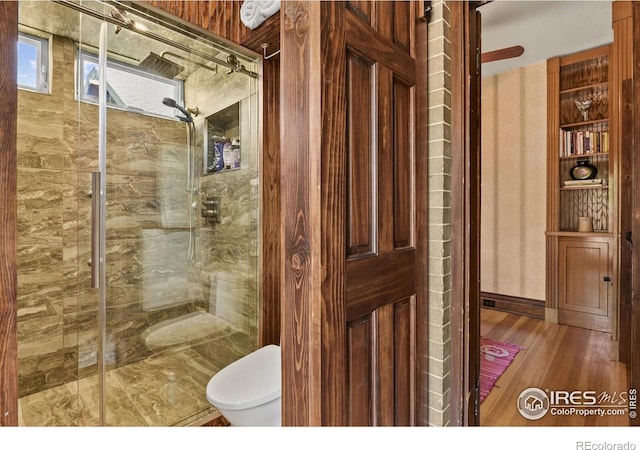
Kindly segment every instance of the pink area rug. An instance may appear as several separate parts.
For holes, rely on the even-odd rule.
[[[480,359],[480,403],[484,400],[494,386],[496,381],[508,367],[521,349],[518,345],[496,341],[481,336],[480,347],[481,352]]]

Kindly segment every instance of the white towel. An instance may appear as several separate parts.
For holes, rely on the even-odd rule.
[[[257,27],[270,17],[280,10],[280,0],[244,0],[240,10],[241,20],[245,26],[251,29],[255,29]]]

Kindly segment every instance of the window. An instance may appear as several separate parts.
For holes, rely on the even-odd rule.
[[[168,97],[176,100],[178,104],[182,104],[183,92],[183,81],[165,78],[142,69],[119,62],[108,60],[107,65],[107,106],[159,117],[176,119],[175,110],[162,104],[163,98]],[[96,55],[80,50],[79,57],[79,73],[81,77],[78,84],[78,96],[80,100],[91,103],[98,103],[98,92],[99,80],[98,59]]]
[[[47,39],[22,33],[19,33],[18,44],[18,71],[17,75],[18,87],[38,92],[49,93],[48,76],[48,72],[49,64],[48,60],[49,54],[49,43]]]

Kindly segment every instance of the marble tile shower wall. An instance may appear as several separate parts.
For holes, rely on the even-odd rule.
[[[76,102],[74,98],[74,72],[75,44],[69,40],[54,36],[52,56],[53,60],[52,96],[19,91],[18,136],[18,360],[20,396],[26,395],[96,373],[96,345],[98,333],[98,291],[91,289],[88,262],[90,251],[90,172],[97,169],[98,116],[96,106]],[[108,113],[107,158],[107,364],[121,366],[145,358],[152,353],[140,337],[144,331],[163,320],[216,306],[211,291],[235,292],[247,313],[243,313],[237,329],[255,334],[256,278],[225,276],[225,272],[246,274],[254,262],[247,256],[251,250],[240,245],[224,250],[228,238],[216,238],[224,230],[243,230],[236,243],[246,243],[247,231],[233,222],[238,219],[247,224],[246,214],[233,210],[219,229],[202,229],[198,234],[198,258],[195,265],[187,261],[189,233],[188,199],[186,192],[186,132],[184,124],[110,109]],[[228,201],[252,195],[250,182],[238,171],[238,184],[246,183],[246,187],[233,188]],[[199,343],[203,354],[211,354],[205,343]],[[229,264],[235,258],[239,265]]]
[[[195,120],[198,145],[196,164],[199,173],[204,173],[205,118],[234,104],[239,103],[239,135],[241,146],[241,169],[200,176],[198,193],[200,204],[209,196],[220,198],[220,223],[211,226],[198,216],[196,266],[200,289],[200,297],[208,305],[207,309],[231,323],[238,331],[234,338],[244,354],[257,348],[258,306],[258,258],[259,188],[258,177],[259,163],[257,125],[258,98],[255,80],[242,74],[230,73],[223,67],[218,67],[217,73],[201,69],[193,73],[187,80],[185,86],[185,99],[188,107],[197,106],[200,114]],[[193,348],[207,358],[215,360],[215,350],[208,346],[197,346]]]

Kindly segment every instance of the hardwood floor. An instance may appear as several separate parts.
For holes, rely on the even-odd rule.
[[[517,344],[524,347],[499,379],[480,407],[481,426],[627,426],[629,418],[626,414],[619,416],[607,416],[553,415],[549,412],[539,420],[528,420],[521,415],[516,406],[519,395],[526,388],[535,387],[545,390],[588,391],[605,392],[613,396],[627,391],[627,376],[625,364],[609,360],[609,334],[573,327],[548,323],[541,320],[482,308],[481,315],[481,334],[488,338]]]

